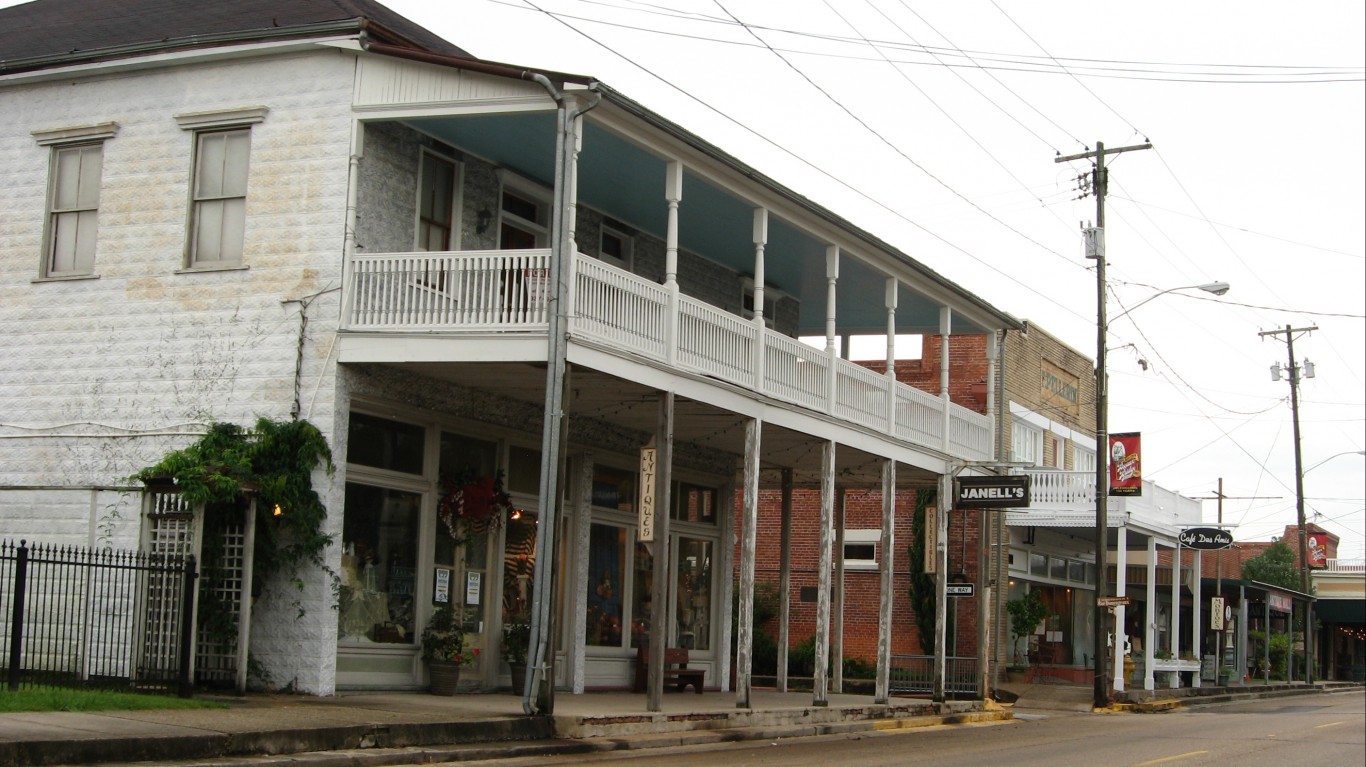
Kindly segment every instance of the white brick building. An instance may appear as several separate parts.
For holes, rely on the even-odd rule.
[[[116,18],[92,0],[41,0],[0,12],[21,43],[0,64],[0,414],[0,538],[136,547],[144,536],[140,492],[122,479],[196,438],[210,421],[306,418],[326,434],[339,469],[314,481],[328,506],[329,564],[344,580],[340,606],[321,571],[301,591],[270,583],[255,603],[251,648],[273,684],[326,695],[339,687],[419,687],[427,678],[413,639],[436,604],[451,600],[466,608],[471,640],[486,653],[461,679],[471,689],[507,685],[496,638],[504,623],[529,617],[542,635],[554,619],[560,642],[543,653],[559,686],[572,691],[629,685],[637,649],[648,636],[689,648],[711,687],[729,687],[731,589],[731,540],[753,548],[751,488],[792,477],[796,486],[939,486],[961,463],[994,458],[994,418],[838,358],[851,334],[998,334],[1016,321],[908,257],[596,81],[481,62],[369,0],[226,2],[207,15],[166,0],[123,3]],[[457,546],[438,517],[448,478],[487,480],[502,475],[520,520],[499,517]],[[660,448],[659,525],[671,543],[651,552],[637,542],[641,446]],[[563,592],[537,591],[534,578],[553,566]],[[738,696],[749,695],[743,629]]]

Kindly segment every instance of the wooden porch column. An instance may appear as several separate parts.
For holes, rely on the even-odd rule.
[[[1113,689],[1117,692],[1124,692],[1127,688],[1128,680],[1124,672],[1125,643],[1127,638],[1126,619],[1126,606],[1120,605],[1114,608],[1114,619],[1113,664],[1114,676]],[[1124,597],[1127,592],[1127,527],[1122,525],[1117,529],[1116,575],[1115,596]],[[1099,572],[1104,573],[1102,568]]]
[[[1144,689],[1150,691],[1155,689],[1153,664],[1155,649],[1154,645],[1157,637],[1156,624],[1157,611],[1156,606],[1156,538],[1150,535],[1148,539],[1147,554],[1146,612],[1145,619],[1144,664]]]
[[[833,551],[834,555],[834,567],[832,588],[831,643],[832,681],[831,692],[838,694],[843,693],[843,624],[844,600],[844,530],[846,513],[847,487],[837,487],[836,496]]]
[[[572,512],[573,516],[572,567],[567,574],[567,600],[570,612],[565,616],[566,631],[570,640],[570,670],[571,689],[574,694],[583,694],[585,685],[586,647],[587,585],[589,576],[590,536],[592,521],[591,497],[594,456],[584,452],[571,461],[575,478],[571,485],[573,491]]]
[[[780,564],[779,581],[779,616],[776,688],[778,692],[788,692],[788,665],[790,630],[791,554],[791,534],[793,507],[793,469],[784,467],[781,478]]]
[[[830,659],[830,635],[831,583],[835,481],[835,442],[826,440],[822,446],[821,500],[818,571],[818,590],[813,681],[813,706],[828,706],[828,684],[827,675]]]
[[[1171,612],[1171,625],[1169,633],[1169,648],[1172,660],[1180,660],[1180,589],[1181,567],[1181,549],[1179,536],[1173,554],[1171,581],[1171,599],[1172,603]]]
[[[827,288],[825,318],[827,367],[827,399],[826,406],[827,412],[833,414],[838,397],[838,376],[837,367],[840,354],[836,344],[837,309],[836,305],[840,260],[840,251],[838,246],[828,246],[826,250],[826,276]],[[844,351],[844,358],[850,358],[847,347]]]
[[[885,285],[885,294],[884,301],[887,318],[886,323],[886,336],[885,375],[887,386],[887,433],[896,434],[896,370],[895,355],[896,313],[898,297],[897,282],[895,278],[887,278]]]
[[[896,500],[896,462],[892,459],[884,459],[882,467],[882,511],[880,545],[880,570],[877,663],[874,703],[885,704],[889,701],[889,684],[891,664],[891,639],[893,615],[894,535]]]
[[[951,424],[950,409],[951,399],[949,390],[950,380],[950,345],[952,322],[952,308],[944,305],[940,310],[940,333],[941,339],[940,362],[940,396],[942,404],[942,448],[945,453],[952,454],[951,445]],[[945,510],[946,504],[941,503],[941,513]]]
[[[1198,662],[1202,659],[1200,642],[1201,628],[1201,578],[1202,552],[1198,549],[1193,549],[1192,584],[1193,600],[1191,634],[1192,653]],[[1197,688],[1202,686],[1201,674],[1198,670],[1192,676],[1192,686]],[[1216,664],[1216,682],[1217,680],[1217,666]]]
[[[752,419],[746,423],[740,582],[738,613],[739,622],[737,639],[736,708],[751,708],[752,649],[756,535],[760,452],[762,422],[758,419]]]
[[[764,312],[765,294],[765,249],[768,233],[768,212],[766,208],[755,208],[753,212],[753,229],[752,236],[755,256],[754,261],[753,325],[755,333],[754,361],[753,365],[754,377],[754,388],[759,391],[765,391],[765,345],[763,341],[765,326]]]
[[[653,577],[649,634],[650,642],[647,679],[647,711],[662,711],[663,673],[665,651],[669,644],[669,603],[672,568],[670,529],[670,500],[675,396],[673,392],[660,392],[655,438],[656,453],[654,485],[652,567]]]
[[[728,474],[729,479],[719,488],[719,498],[724,505],[725,513],[718,512],[718,521],[720,546],[717,553],[716,578],[719,578],[718,605],[733,605],[735,584],[732,574],[735,570],[735,548],[738,542],[735,536],[735,516],[736,484],[733,478],[735,473],[732,469]],[[717,650],[718,661],[718,689],[723,693],[732,691],[731,669],[736,661],[732,648],[732,638],[736,630],[734,613],[730,610],[719,610],[716,615],[721,643]]]
[[[935,568],[936,617],[935,624],[933,701],[942,704],[946,699],[946,670],[949,653],[947,631],[948,536],[950,515],[954,508],[953,494],[954,480],[957,473],[956,469],[940,476],[936,495]]]
[[[678,211],[682,195],[682,185],[683,169],[681,162],[671,161],[666,164],[666,182],[665,197],[667,205],[665,283],[669,304],[667,315],[666,357],[670,365],[676,365],[677,359],[679,316],[679,289],[677,279],[678,245]]]

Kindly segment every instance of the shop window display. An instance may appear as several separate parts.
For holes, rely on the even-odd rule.
[[[420,494],[357,483],[347,483],[346,488],[346,513],[343,527],[341,573],[342,581],[339,608],[339,638],[342,642],[365,643],[410,644],[414,641],[414,603]]]

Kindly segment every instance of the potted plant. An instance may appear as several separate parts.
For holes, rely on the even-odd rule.
[[[481,651],[467,647],[463,627],[463,614],[450,605],[443,605],[433,613],[421,636],[422,656],[427,663],[430,681],[430,692],[439,695],[455,695],[460,669],[473,664]]]
[[[531,628],[529,618],[523,615],[511,616],[504,625],[501,646],[502,658],[510,668],[512,692],[521,696],[525,688],[526,665],[529,648],[529,641]]]

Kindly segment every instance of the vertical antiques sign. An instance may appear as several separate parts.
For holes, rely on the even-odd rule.
[[[656,475],[657,467],[656,463],[657,453],[656,448],[649,447],[640,449],[639,494],[640,498],[638,518],[638,540],[645,542],[654,542]]]
[[[936,573],[938,523],[936,506],[926,506],[924,510],[923,558],[924,564],[923,572],[929,574]]]
[[[1140,434],[1136,432],[1130,433],[1109,434],[1109,496],[1141,496],[1142,484]]]

